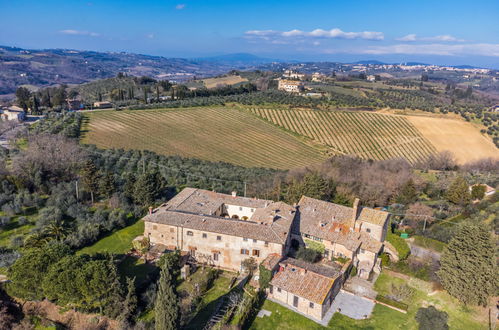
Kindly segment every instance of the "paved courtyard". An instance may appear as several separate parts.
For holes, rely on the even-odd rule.
[[[328,313],[340,312],[340,313],[349,317],[353,319],[364,319],[370,316],[374,307],[375,303],[368,299],[349,293],[345,291],[341,290],[337,295],[334,300],[332,305]]]

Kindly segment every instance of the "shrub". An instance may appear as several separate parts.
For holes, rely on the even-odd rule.
[[[260,264],[259,269],[259,282],[260,288],[262,288],[263,289],[268,287],[268,285],[272,278],[272,272]]]
[[[318,261],[320,259],[321,255],[318,251],[312,249],[308,249],[303,247],[300,247],[297,252],[296,257],[299,259],[309,262],[314,263]]]
[[[382,266],[389,266],[391,262],[390,259],[389,255],[386,253],[382,253],[380,257],[381,258]]]
[[[410,249],[408,245],[403,238],[395,234],[393,234],[389,232],[387,236],[387,239],[389,243],[391,243],[396,250],[399,256],[399,259],[402,260],[406,259],[409,255],[410,253]]]
[[[356,276],[358,271],[356,267],[354,266],[353,265],[350,271],[349,276],[352,277]]]
[[[427,308],[419,308],[415,317],[415,318],[419,324],[419,330],[427,330],[429,329],[434,330],[445,330],[449,329],[447,323],[448,319],[448,315],[446,312],[437,310],[434,306],[430,306]]]

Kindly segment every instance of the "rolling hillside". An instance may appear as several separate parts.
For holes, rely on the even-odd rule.
[[[367,112],[303,110],[269,109],[257,109],[250,109],[253,114],[285,129],[313,139],[329,147],[333,154],[353,154],[363,158],[369,158],[377,160],[402,157],[413,163],[436,151],[433,145],[416,129],[412,123],[402,116],[396,116]]]
[[[145,149],[168,155],[178,155],[214,161],[223,161],[239,165],[285,169],[307,165],[319,162],[326,157],[319,149],[305,143],[300,139],[274,126],[259,119],[247,112],[224,108],[192,108],[175,110],[105,111],[87,113],[88,122],[83,129],[89,131],[84,134],[83,142],[106,148]]]
[[[103,111],[87,113],[83,143],[89,143],[105,148],[144,149],[167,155],[178,155],[214,161],[223,161],[239,165],[286,169],[313,164],[333,155],[356,155],[362,158],[379,160],[402,157],[413,164],[434,152],[448,150],[454,153],[457,159],[461,163],[485,157],[499,157],[499,153],[491,141],[485,137],[471,124],[461,120],[419,116],[410,116],[358,111],[334,111],[269,108],[250,108],[236,109],[228,107],[190,108],[170,110],[163,109],[122,111]]]

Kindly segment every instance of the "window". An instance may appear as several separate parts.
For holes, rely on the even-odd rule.
[[[248,241],[248,238],[243,238],[243,241],[246,241],[244,242]]]
[[[249,210],[252,212],[254,212],[254,209],[252,208]]]
[[[207,238],[207,234],[205,233],[203,233],[202,236],[203,238]]]
[[[279,292],[281,292],[281,288],[278,287],[277,290],[277,292],[281,293]]]
[[[369,233],[371,232],[371,229],[370,228],[366,228],[366,232]]]
[[[310,302],[309,305],[309,306],[312,310],[314,307],[314,303]]]
[[[245,249],[241,249],[241,254],[244,255],[249,255],[249,250]]]
[[[327,257],[329,256],[329,250],[326,249],[324,252],[324,256]]]
[[[255,239],[253,239],[253,243],[257,243],[258,241]]]
[[[239,211],[242,211],[244,209],[241,207],[239,207]]]
[[[360,253],[362,254],[366,252],[365,251],[364,249],[360,249]]]
[[[268,247],[269,246],[269,242],[267,241],[265,241],[265,247]]]
[[[163,236],[165,235],[161,234],[161,238],[165,237]]]
[[[187,231],[186,235],[187,233],[187,236],[193,236],[193,232],[191,231]]]
[[[174,228],[170,228],[170,232],[173,233],[175,232],[175,229]]]
[[[259,257],[260,253],[259,250],[255,249],[254,248],[252,255],[258,257]]]
[[[214,261],[218,261],[218,253],[214,253],[213,255],[213,259]]]
[[[220,241],[222,240],[222,236],[217,236],[217,240]]]
[[[293,306],[296,307],[298,307],[298,303],[299,299],[297,296],[294,296],[293,302]]]

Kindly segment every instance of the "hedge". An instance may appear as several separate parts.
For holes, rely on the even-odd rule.
[[[376,297],[376,301],[395,307],[402,310],[407,311],[409,306],[407,304],[394,300],[382,295],[378,294]]]
[[[399,256],[399,259],[402,260],[406,259],[409,255],[410,253],[410,249],[408,245],[405,241],[404,239],[397,235],[390,232],[389,232],[387,236],[387,239],[389,243],[391,243],[396,250]]]

